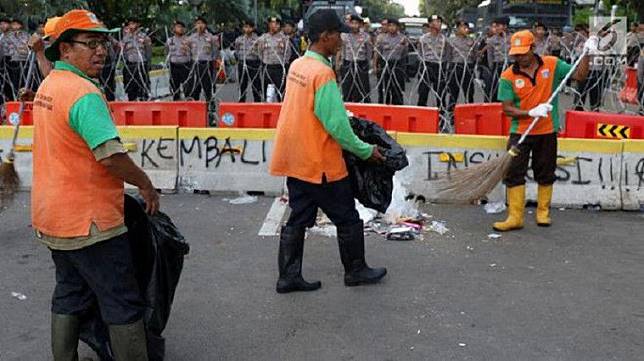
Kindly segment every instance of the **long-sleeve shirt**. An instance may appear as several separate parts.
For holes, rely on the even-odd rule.
[[[341,34],[343,42],[341,51],[342,59],[345,61],[366,61],[372,59],[373,47],[369,34],[362,32],[355,33]]]
[[[122,40],[124,57],[127,62],[138,63],[146,62],[150,60],[149,55],[151,52],[151,39],[142,31],[140,30],[133,34],[129,32],[124,35]]]
[[[264,64],[271,65],[286,65],[290,59],[292,50],[290,44],[290,40],[284,33],[279,32],[274,34],[266,33],[258,38],[256,45],[260,58]]]
[[[236,38],[233,44],[235,50],[235,54],[236,58],[240,61],[255,61],[259,60],[259,58],[255,44],[256,44],[258,39],[258,35],[253,32],[250,36],[244,35],[240,36]]]
[[[386,61],[397,61],[402,59],[408,54],[408,42],[406,37],[400,33],[393,34],[388,33],[379,35],[376,41],[375,49],[380,57]]]
[[[197,33],[192,34],[189,39],[191,47],[192,61],[212,61],[219,58],[219,46],[220,42],[218,36],[211,34],[207,32],[201,33],[195,32]]]
[[[423,61],[437,63],[449,61],[451,54],[451,45],[448,41],[447,37],[440,33],[434,34],[430,32],[423,35],[419,38],[419,54],[422,60]]]
[[[166,51],[168,55],[168,60],[170,63],[183,64],[187,63],[191,61],[191,55],[190,42],[187,36],[177,36],[175,35],[167,40],[165,47]]]

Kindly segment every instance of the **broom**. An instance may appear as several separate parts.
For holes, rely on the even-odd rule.
[[[519,155],[520,151],[518,146],[523,143],[540,118],[536,116],[523,134],[516,145],[514,145],[505,153],[501,156],[483,163],[478,164],[467,168],[451,170],[442,176],[435,182],[435,187],[437,191],[436,199],[443,202],[452,203],[472,203],[482,198],[494,189],[497,184],[504,178],[508,171],[514,158]],[[551,104],[554,99],[563,88],[569,79],[574,73],[581,61],[587,54],[588,50],[584,48],[581,55],[572,66],[570,70],[554,91],[546,103]]]
[[[0,206],[11,200],[18,189],[20,182],[20,178],[16,171],[14,162],[15,158],[15,149],[20,126],[22,120],[26,102],[24,98],[21,100],[18,114],[18,118],[14,127],[11,148],[0,164]],[[26,88],[29,88],[34,69],[35,59],[35,54],[30,51],[28,58],[28,70],[26,78]]]

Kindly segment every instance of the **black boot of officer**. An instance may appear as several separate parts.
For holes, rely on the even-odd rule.
[[[318,289],[322,286],[320,281],[315,281],[310,283],[304,280],[301,273],[302,269],[303,249],[304,245],[305,227],[300,227],[284,226],[281,231],[278,259],[279,277],[276,287],[277,293],[285,293],[297,291],[313,291]]]
[[[387,272],[386,268],[371,268],[366,264],[365,257],[364,232],[364,226],[362,221],[353,225],[337,227],[337,234],[341,259],[345,269],[344,284],[349,287],[364,284],[371,284],[379,282],[385,276]]]

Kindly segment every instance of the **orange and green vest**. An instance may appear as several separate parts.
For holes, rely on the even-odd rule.
[[[539,65],[534,78],[520,70],[518,64],[513,65],[502,73],[499,81],[498,96],[498,101],[512,101],[515,107],[525,110],[529,110],[542,103],[547,102],[552,93],[571,69],[571,65],[553,56],[540,57],[536,54]],[[558,96],[552,102],[553,107],[552,111],[547,118],[541,118],[530,133],[532,135],[549,134],[558,132],[560,126],[558,106]],[[533,119],[529,117],[516,118],[512,117],[511,133],[523,134]]]
[[[286,83],[285,95],[277,126],[270,168],[271,175],[293,177],[307,182],[319,184],[325,179],[329,182],[340,180],[348,175],[342,154],[343,149],[355,154],[362,159],[369,158],[373,150],[372,146],[361,141],[352,131],[336,80],[335,74],[328,59],[312,51],[307,51],[304,56],[299,58],[291,64]]]
[[[44,80],[35,96],[33,109],[34,127],[33,154],[32,221],[36,230],[52,237],[67,238],[87,236],[93,223],[101,232],[124,225],[124,182],[112,175],[95,158],[92,150],[107,141],[118,137],[102,94],[97,85],[76,68],[64,62],[57,62],[54,69]]]

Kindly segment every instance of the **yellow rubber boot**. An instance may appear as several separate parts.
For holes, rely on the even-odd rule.
[[[537,209],[536,216],[537,225],[543,227],[547,227],[551,225],[551,219],[549,214],[551,201],[552,197],[553,187],[552,185],[538,185],[538,195],[537,199],[538,203]]]
[[[493,224],[494,230],[502,232],[514,230],[523,228],[525,207],[525,184],[520,186],[510,187],[507,188],[508,205],[508,216],[506,220],[502,222],[497,222]]]

